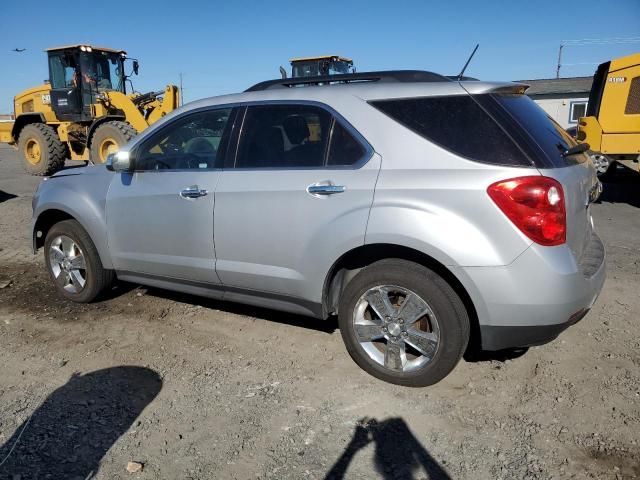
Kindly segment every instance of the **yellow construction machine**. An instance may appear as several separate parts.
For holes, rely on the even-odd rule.
[[[179,94],[177,86],[169,85],[163,90],[141,94],[132,91],[131,74],[138,74],[138,60],[128,58],[125,51],[91,46],[84,44],[47,49],[50,80],[44,84],[21,92],[14,99],[15,120],[11,122],[0,122],[0,142],[9,143],[17,147],[28,172],[37,175],[51,175],[63,167],[65,159],[90,161],[94,163],[103,163],[109,155],[150,125],[179,106]],[[130,75],[125,74],[125,65],[131,69]]]
[[[290,62],[292,69],[291,74],[292,78],[309,77],[355,73],[355,68],[352,59],[336,55],[325,55],[321,56],[293,58]],[[286,70],[280,66],[280,72],[283,78],[287,78]]]
[[[606,173],[610,166],[616,162],[636,171],[640,171],[640,52],[610,61],[599,65],[594,76],[587,108],[586,116],[579,119],[577,135],[578,142],[589,143],[591,157],[600,175]]]

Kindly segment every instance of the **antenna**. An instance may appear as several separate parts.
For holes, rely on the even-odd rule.
[[[474,49],[464,65],[464,66],[456,78],[458,80],[456,81],[461,81],[468,66],[470,62],[474,56],[479,47],[479,43],[478,45],[477,43]]]
[[[183,75],[181,71],[179,74],[180,84],[179,88],[180,94],[180,106],[184,105],[183,83]]]

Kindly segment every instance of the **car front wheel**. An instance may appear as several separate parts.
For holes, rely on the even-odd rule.
[[[360,367],[375,377],[394,384],[415,387],[427,386],[438,382],[453,370],[465,351],[469,338],[469,318],[461,299],[444,279],[431,270],[419,264],[399,259],[389,259],[376,262],[364,268],[347,285],[341,297],[339,309],[339,322],[341,333],[349,354]]]
[[[64,297],[75,302],[86,303],[93,301],[97,296],[113,282],[113,271],[104,269],[101,262],[96,248],[86,231],[74,220],[65,220],[54,225],[49,231],[45,239],[45,259],[47,269],[57,291]]]

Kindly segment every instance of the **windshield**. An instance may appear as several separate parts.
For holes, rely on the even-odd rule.
[[[303,63],[299,62],[294,64],[292,74],[294,78],[301,77],[319,76],[326,75],[344,74],[353,73],[353,67],[351,63],[342,61],[318,60]]]
[[[114,90],[125,93],[123,67],[123,59],[120,54],[111,52],[97,51],[91,52],[82,52],[80,58],[82,76],[83,84],[92,91],[97,92]]]
[[[332,75],[335,74],[344,74],[353,73],[353,68],[351,64],[347,62],[341,61],[336,61],[330,63],[328,74]]]

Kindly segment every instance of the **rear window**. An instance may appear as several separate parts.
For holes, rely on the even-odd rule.
[[[414,132],[440,146],[466,158],[484,163],[514,166],[531,166],[531,163],[526,156],[500,126],[468,95],[459,96],[410,98],[376,101],[371,102],[372,105]]]
[[[370,104],[421,136],[459,155],[475,161],[492,164],[511,166],[535,166],[541,168],[562,167],[584,161],[588,158],[584,153],[562,158],[562,153],[575,144],[574,140],[536,104],[528,96],[513,94],[483,94],[441,97],[427,97],[374,101]]]

